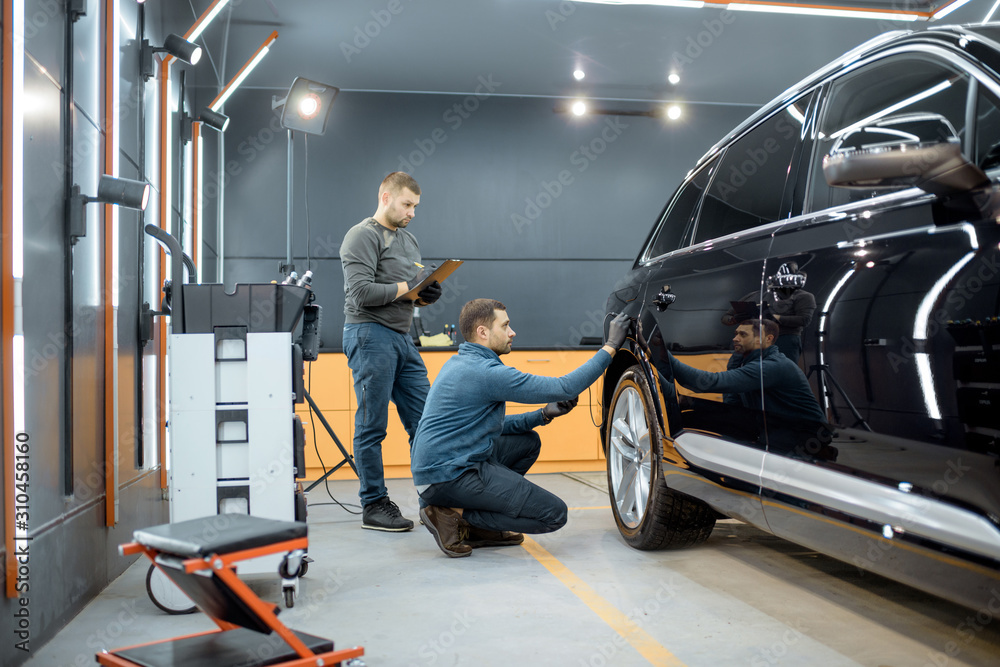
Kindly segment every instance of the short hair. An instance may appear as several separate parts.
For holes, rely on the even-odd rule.
[[[740,326],[745,325],[751,326],[755,336],[762,339],[769,335],[776,340],[779,334],[779,326],[777,322],[769,319],[750,319],[740,323]]]
[[[484,298],[468,301],[463,307],[459,316],[459,328],[465,340],[471,342],[475,340],[477,328],[482,325],[491,328],[495,318],[495,310],[507,311],[505,305],[497,300]]]
[[[405,172],[398,171],[393,172],[386,176],[380,185],[379,190],[379,195],[387,191],[394,195],[399,194],[404,188],[410,190],[417,195],[421,195],[421,190],[414,178]]]

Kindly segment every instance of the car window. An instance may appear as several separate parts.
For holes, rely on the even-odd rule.
[[[972,160],[985,171],[993,170],[1000,168],[1000,100],[991,92],[980,87],[978,92],[976,106],[976,154]]]
[[[747,133],[728,148],[719,165],[708,192],[703,201],[696,228],[694,242],[698,243],[775,221],[783,217],[782,203],[791,160],[799,141],[801,123],[786,109],[770,117]]]
[[[654,258],[679,248],[683,237],[696,211],[710,176],[711,166],[706,166],[693,178],[679,188],[670,204],[669,209],[648,251],[645,255],[646,258]]]
[[[960,140],[964,141],[966,130],[966,104],[969,86],[969,77],[951,66],[921,54],[905,54],[875,62],[834,82],[830,87],[824,111],[816,132],[809,209],[815,211],[869,198],[884,193],[885,189],[875,190],[830,187],[822,173],[822,160],[848,135],[865,127],[887,122],[896,115],[936,114],[947,120]]]

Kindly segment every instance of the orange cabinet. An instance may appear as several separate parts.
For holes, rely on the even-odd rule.
[[[581,394],[577,409],[536,430],[542,439],[542,452],[531,472],[602,470],[605,465],[600,446],[600,433],[595,423],[600,419],[600,379]],[[352,452],[354,421],[357,408],[350,371],[343,353],[325,353],[306,367],[306,383],[312,397],[348,452]],[[587,350],[516,351],[502,357],[503,362],[524,372],[546,376],[559,376],[567,374],[587,361],[596,352]],[[305,423],[307,479],[316,479],[344,458],[318,419],[311,415],[308,403],[296,406],[296,412]],[[383,464],[387,478],[409,477],[409,439],[399,419],[394,406],[390,404],[387,435],[383,443]],[[455,353],[455,349],[421,350],[432,383],[445,362]],[[517,414],[537,409],[542,406],[510,403],[507,407],[507,414]],[[331,479],[349,479],[355,477],[349,467],[345,466],[332,475]],[[314,425],[316,437],[313,442]]]

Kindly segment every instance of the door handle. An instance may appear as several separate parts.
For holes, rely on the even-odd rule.
[[[661,289],[653,298],[652,301],[658,311],[662,312],[668,308],[672,304],[676,301],[677,296],[670,291],[670,286],[665,284]]]

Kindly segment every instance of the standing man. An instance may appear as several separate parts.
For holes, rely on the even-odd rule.
[[[817,306],[814,295],[804,290],[807,274],[800,270],[796,262],[786,262],[781,265],[775,275],[767,277],[767,291],[764,296],[760,309],[752,314],[753,318],[761,317],[775,321],[779,326],[779,332],[774,343],[780,352],[794,362],[798,363],[802,349],[802,332],[811,322]],[[722,318],[722,323],[728,325],[739,324],[749,318],[741,317],[731,308]],[[757,302],[758,292],[751,292],[740,299],[744,302]]]
[[[516,545],[524,541],[522,533],[543,533],[556,530],[566,524],[567,506],[560,498],[523,478],[540,453],[541,440],[533,429],[569,412],[576,404],[578,395],[601,376],[624,341],[629,327],[629,318],[621,313],[610,324],[606,344],[585,364],[561,378],[529,375],[501,363],[500,356],[509,353],[514,335],[504,304],[491,299],[476,299],[467,303],[460,312],[459,325],[465,341],[444,365],[435,382],[411,450],[411,471],[422,501],[421,518],[443,552],[450,557],[468,556],[475,547]],[[505,402],[548,403],[542,409],[505,418]]]
[[[402,297],[425,278],[428,272],[423,268],[418,244],[414,236],[405,229],[414,216],[421,192],[419,185],[405,172],[392,172],[379,185],[377,212],[349,229],[340,248],[345,281],[345,321],[343,345],[353,377],[357,401],[353,446],[360,484],[363,528],[395,532],[412,530],[413,522],[402,516],[397,505],[390,500],[385,486],[381,446],[387,431],[389,400],[393,401],[412,444],[429,388],[426,368],[409,334],[415,302]],[[442,295],[441,286],[435,281],[419,292],[416,305],[430,305]]]

